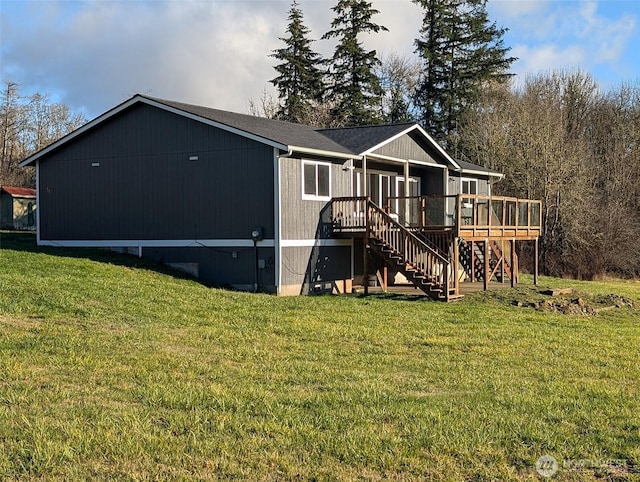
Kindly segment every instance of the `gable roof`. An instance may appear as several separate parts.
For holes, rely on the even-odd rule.
[[[137,104],[142,103],[213,126],[274,147],[292,153],[324,156],[345,159],[361,158],[402,136],[411,133],[416,134],[442,156],[446,163],[456,171],[502,177],[499,173],[467,162],[454,160],[424,129],[415,123],[406,123],[327,129],[319,129],[300,124],[232,112],[136,94],[131,98],[108,111],[55,142],[28,157],[20,163],[20,168],[31,165],[40,158],[109,119]]]
[[[13,197],[26,198],[36,198],[36,190],[31,188],[18,187],[10,186],[2,186],[0,189],[1,190],[6,192]]]
[[[359,154],[366,153],[376,146],[390,139],[402,134],[415,124],[404,123],[402,124],[395,124],[339,128],[321,129],[316,130],[325,136]]]
[[[139,103],[150,105],[257,141],[285,151],[320,155],[348,159],[359,157],[354,152],[323,135],[315,129],[309,126],[271,119],[236,113],[136,94],[135,96],[108,111],[55,142],[28,157],[20,163],[20,167],[30,166],[41,157],[53,151],[68,142],[118,114]]]
[[[337,153],[353,156],[354,152],[348,148],[323,135],[317,130],[312,127],[301,124],[237,113],[156,98],[142,97],[215,122],[290,148],[305,148]]]
[[[362,155],[370,154],[385,145],[404,135],[414,132],[418,134],[425,142],[433,147],[452,168],[460,170],[460,165],[417,123],[401,123],[399,124],[376,125],[370,126],[353,127],[330,129],[319,129],[324,135],[349,148],[356,153]]]

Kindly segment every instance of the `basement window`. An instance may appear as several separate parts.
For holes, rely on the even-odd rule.
[[[302,160],[302,198],[310,200],[330,200],[331,196],[331,163],[326,163]]]

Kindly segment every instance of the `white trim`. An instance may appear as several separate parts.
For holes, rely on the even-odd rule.
[[[460,170],[461,167],[429,134],[416,123],[408,128],[392,137],[385,139],[384,141],[360,154],[363,155],[368,155],[373,153],[374,151],[408,133],[414,130],[418,130],[425,138],[455,169]]]
[[[414,124],[401,132],[391,137],[386,139],[382,142],[370,148],[362,154],[370,155],[374,153],[378,149],[387,144],[399,138],[415,129],[419,125]]]
[[[294,153],[301,154],[313,155],[343,159],[351,160],[355,159],[359,159],[362,157],[355,154],[340,153],[332,151],[309,148],[298,146],[288,146],[288,157],[292,157]]]
[[[303,200],[320,201],[327,201],[331,200],[332,186],[332,164],[328,162],[315,161],[306,159],[301,159],[301,192]],[[329,171],[328,179],[329,183],[329,192],[327,196],[314,195],[305,193],[305,164],[315,166],[316,194],[318,191],[318,166],[326,166]]]
[[[282,258],[282,244],[281,221],[282,212],[281,207],[281,198],[280,159],[278,149],[274,148],[273,155],[274,153],[274,230],[275,266],[274,282],[276,286],[276,294],[279,294],[282,283],[281,275],[282,276],[281,262]]]
[[[326,239],[322,238],[320,239],[301,239],[281,240],[281,246],[285,248],[296,247],[306,247],[325,246],[329,247],[346,246],[352,246],[352,239]]]
[[[478,195],[478,179],[474,178],[462,177],[460,179],[460,194],[465,195]],[[465,182],[470,182],[468,183],[474,182],[475,184],[475,193],[464,193],[464,191],[463,186]]]
[[[77,247],[107,248],[116,247],[161,248],[195,247],[228,248],[248,248],[254,246],[253,240],[249,239],[186,239],[182,240],[40,240],[38,244],[44,246]],[[265,248],[275,247],[275,240],[271,239],[265,239],[257,242],[257,246]]]
[[[408,159],[408,163],[412,164],[429,167],[444,169],[448,170],[450,168],[449,167],[443,164],[439,164],[434,162],[421,161],[412,159]]]
[[[115,107],[96,118],[41,150],[31,155],[19,164],[20,167],[24,167],[41,157],[56,149],[60,146],[86,132],[99,124],[138,103],[142,103],[159,108],[166,111],[233,133],[252,140],[284,150],[288,150],[288,146],[282,144],[218,122],[179,109],[162,103],[158,101],[137,94],[130,99]]]
[[[406,163],[408,161],[405,159],[389,156],[377,154],[367,154],[368,157],[377,160],[386,161],[395,163],[402,164]]]
[[[501,179],[504,178],[504,174],[494,172],[486,171],[480,171],[464,169],[462,169],[459,171],[463,174],[469,174],[487,176],[493,177],[497,177]]]

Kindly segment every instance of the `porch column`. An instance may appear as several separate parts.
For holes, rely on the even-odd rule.
[[[407,198],[410,196],[409,175],[409,163],[408,158],[404,165],[404,196]],[[408,199],[405,199],[404,214],[405,222],[411,222],[412,218],[410,211],[410,203]]]
[[[361,195],[365,197],[369,196],[368,195],[367,188],[367,157],[366,155],[362,157],[362,191]]]
[[[404,196],[406,197],[410,196],[410,192],[409,179],[410,175],[409,174],[409,161],[407,160],[404,165],[404,181],[405,189]]]

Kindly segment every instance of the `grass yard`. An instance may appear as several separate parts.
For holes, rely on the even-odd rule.
[[[134,258],[92,250],[36,249],[33,236],[2,233],[0,240],[0,478],[27,480],[217,480],[542,480],[535,463],[545,454],[554,457],[559,467],[550,480],[640,480],[640,282],[618,281],[585,283],[541,277],[542,286],[577,288],[585,300],[601,300],[611,292],[633,301],[635,307],[614,307],[584,316],[545,312],[512,300],[538,296],[530,287],[469,296],[450,304],[394,297],[302,297],[280,298],[210,289]]]

